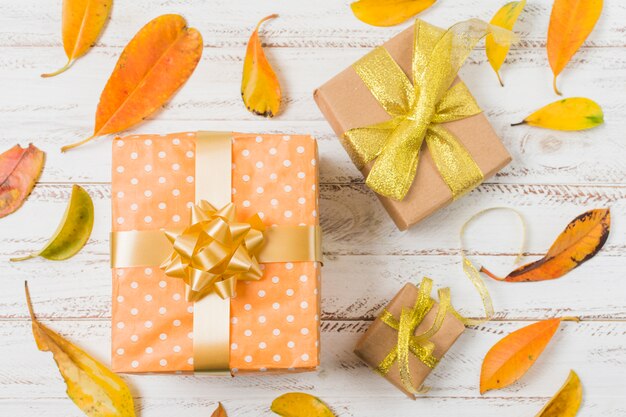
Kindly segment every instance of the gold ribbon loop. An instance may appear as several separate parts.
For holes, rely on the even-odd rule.
[[[204,200],[191,208],[191,224],[181,232],[175,231],[166,231],[165,235],[173,245],[173,252],[161,267],[169,277],[182,279],[187,285],[187,301],[196,301],[215,291],[223,299],[234,297],[237,281],[261,280],[262,272],[256,257],[261,248],[265,227],[257,214],[245,223],[236,222],[236,211],[233,203],[229,203],[219,210]]]
[[[456,24],[446,31],[416,19],[412,65],[413,84],[383,47],[378,48],[354,64],[355,70],[374,97],[391,117],[389,121],[365,127],[348,130],[344,135],[346,146],[355,164],[360,168],[370,162],[374,161],[365,183],[377,193],[396,200],[403,200],[416,176],[420,149],[425,139],[437,167],[455,199],[467,192],[483,181],[484,175],[471,156],[454,135],[438,125],[479,114],[481,110],[465,85],[461,83],[453,84],[459,70],[479,40],[491,32],[498,43],[511,43],[512,37],[508,31],[498,30],[480,20],[474,19]]]

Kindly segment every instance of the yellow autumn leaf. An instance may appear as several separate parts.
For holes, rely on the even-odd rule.
[[[589,129],[596,127],[604,123],[604,116],[603,111],[599,104],[588,98],[576,97],[556,101],[538,110],[527,117],[522,122],[511,125],[515,126],[524,124],[549,129],[567,131],[577,131]]]
[[[271,118],[279,112],[281,101],[281,88],[277,77],[272,67],[266,57],[261,44],[258,33],[261,24],[270,19],[276,18],[278,15],[274,14],[264,18],[258,23],[249,40],[244,61],[241,89],[241,93],[243,101],[248,110],[253,113],[262,116]]]
[[[401,23],[429,8],[437,1],[435,0],[360,0],[351,4],[351,8],[355,16],[360,20],[368,24],[375,26],[393,26]]]
[[[55,76],[67,70],[73,63],[77,59],[84,55],[91,48],[98,38],[105,24],[110,12],[113,0],[63,0],[62,23],[62,33],[64,50],[68,59],[67,63],[60,69],[51,73],[41,75],[45,78]]]
[[[23,257],[9,259],[13,262],[26,260],[40,256],[46,259],[53,260],[64,260],[73,256],[81,250],[88,240],[92,232],[94,221],[94,207],[93,202],[89,194],[81,187],[75,184],[72,189],[72,193],[67,207],[62,220],[53,236],[49,240],[47,244],[39,251]]]
[[[535,417],[573,417],[577,414],[582,402],[582,396],[583,392],[581,382],[577,374],[572,369],[565,383],[555,395]]]
[[[39,350],[51,352],[61,374],[67,386],[67,394],[82,411],[89,417],[135,417],[133,401],[130,391],[124,381],[117,375],[73,344],[39,322],[34,313],[27,283],[25,284],[26,299],[32,323],[32,331]]]
[[[288,393],[280,396],[273,401],[271,407],[271,411],[283,417],[335,417],[335,416],[325,403],[310,394],[294,392],[295,393]]]
[[[491,24],[508,30],[512,30],[526,4],[526,0],[516,1],[508,3],[504,6],[495,14],[490,23]],[[496,73],[499,81],[502,86],[504,85],[500,74],[500,69],[503,64],[510,49],[510,44],[499,44],[494,40],[494,36],[490,33],[486,39],[486,52],[489,62]]]

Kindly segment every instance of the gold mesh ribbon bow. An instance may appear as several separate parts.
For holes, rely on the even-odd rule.
[[[198,205],[194,205],[191,210],[191,224],[181,232],[177,231],[165,231],[166,235],[173,246],[173,254],[160,266],[168,276],[182,279],[186,284],[187,301],[197,301],[215,291],[223,300],[235,296],[236,285],[239,280],[246,281],[262,279],[262,272],[256,257],[263,243],[264,226],[259,216],[255,215],[245,223],[236,222],[236,212],[234,203],[230,203],[218,210],[208,202],[202,200]]]
[[[344,141],[354,163],[360,168],[374,160],[373,166],[365,182],[376,193],[401,201],[406,195],[416,175],[420,150],[425,141],[441,176],[450,189],[455,199],[472,189],[483,181],[484,175],[469,153],[452,133],[442,126],[443,123],[459,120],[481,113],[480,109],[466,86],[461,81],[453,85],[459,70],[479,40],[491,33],[497,43],[511,43],[511,34],[506,30],[495,28],[476,18],[453,25],[447,32],[420,20],[416,20],[412,62],[412,83],[385,48],[379,47],[353,65],[355,70],[371,93],[390,116],[391,120],[373,125],[349,130],[344,134]]]
[[[398,332],[396,345],[377,367],[376,371],[384,376],[390,371],[393,365],[397,362],[401,381],[405,389],[412,394],[419,394],[419,387],[414,387],[410,371],[409,355],[413,354],[423,363],[433,370],[439,360],[432,355],[435,346],[430,340],[440,329],[447,314],[450,313],[462,322],[465,326],[478,325],[490,320],[494,313],[491,298],[478,272],[471,262],[463,256],[463,267],[466,274],[477,290],[481,297],[485,314],[485,318],[475,319],[467,318],[458,313],[451,303],[451,294],[449,288],[442,288],[438,290],[439,303],[437,313],[433,322],[429,329],[418,335],[414,334],[416,330],[435,303],[430,296],[434,282],[431,279],[424,277],[418,288],[418,295],[412,308],[403,307],[400,318],[396,319],[386,308],[379,317],[381,321]]]
[[[398,331],[398,339],[397,344],[384,359],[377,368],[377,372],[384,376],[390,371],[393,364],[397,362],[399,368],[401,381],[406,390],[412,394],[417,394],[418,390],[414,386],[410,372],[409,361],[409,355],[413,354],[432,370],[439,361],[433,356],[434,344],[429,340],[441,327],[448,311],[452,309],[450,299],[450,291],[448,287],[438,290],[439,300],[439,305],[436,317],[431,327],[422,334],[414,335],[416,329],[431,309],[434,303],[430,296],[433,284],[432,280],[425,277],[420,284],[416,301],[413,308],[403,308],[399,319],[394,318],[390,311],[384,310],[379,318],[387,325]]]

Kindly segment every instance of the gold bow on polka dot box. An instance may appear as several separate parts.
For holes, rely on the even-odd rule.
[[[318,218],[318,157],[316,140],[310,136],[264,135],[215,132],[191,132],[165,135],[135,135],[116,139],[113,144],[111,261],[113,273],[112,343],[112,368],[118,372],[206,372],[216,374],[233,374],[247,372],[313,371],[319,364],[319,293],[321,265],[320,233]]]

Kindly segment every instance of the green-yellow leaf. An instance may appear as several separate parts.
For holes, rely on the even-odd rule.
[[[33,309],[27,284],[25,284],[26,298],[31,318],[33,334],[39,350],[51,352],[62,376],[67,386],[67,394],[82,411],[89,417],[135,417],[133,401],[130,391],[124,381],[117,375],[73,344],[42,324],[36,319]]]
[[[604,117],[602,109],[599,104],[587,98],[577,97],[573,98],[563,99],[550,104],[538,110],[527,117],[522,122],[512,125],[514,126],[523,124],[555,130],[570,131],[577,131],[589,129],[596,127],[604,123]]]
[[[295,392],[282,395],[273,401],[271,407],[271,411],[283,417],[335,417],[326,404],[316,397],[305,393],[299,393]]]
[[[490,23],[491,24],[508,30],[512,30],[526,4],[526,0],[516,1],[508,3],[504,6],[495,14]],[[510,48],[510,44],[500,44],[496,43],[492,34],[489,34],[486,39],[486,54],[491,65],[497,75],[501,85],[504,85],[500,74],[500,69],[505,60]]]
[[[94,219],[94,208],[92,199],[86,191],[78,185],[73,185],[71,197],[63,218],[52,238],[47,243],[44,248],[25,257],[10,259],[14,262],[33,258],[39,256],[51,260],[64,260],[73,256],[81,250],[89,238],[93,227]]]
[[[565,383],[557,393],[544,407],[535,417],[573,417],[577,414],[582,402],[582,396],[583,392],[581,382],[577,374],[572,369]]]

